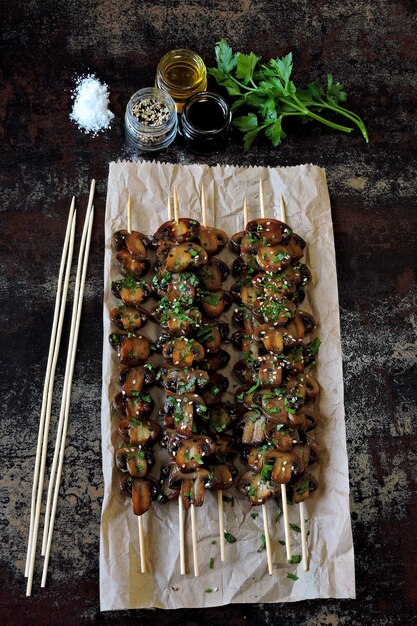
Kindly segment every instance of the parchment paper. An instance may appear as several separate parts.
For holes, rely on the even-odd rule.
[[[102,441],[105,488],[102,515],[100,551],[100,590],[101,610],[154,607],[167,608],[203,607],[234,603],[278,602],[327,597],[355,598],[354,560],[349,507],[349,491],[344,414],[342,366],[336,269],[332,221],[324,169],[310,165],[282,168],[189,165],[185,166],[154,162],[119,162],[110,164],[105,225],[104,319],[102,413]],[[259,217],[259,182],[262,178],[267,215],[280,217],[280,195],[285,198],[288,224],[308,242],[305,260],[314,275],[303,308],[312,311],[319,325],[315,332],[321,339],[317,377],[321,385],[320,410],[323,418],[313,434],[323,449],[322,458],[313,473],[319,478],[319,490],[305,503],[308,514],[310,569],[305,573],[301,565],[291,565],[286,562],[285,547],[278,543],[284,539],[283,519],[276,520],[279,504],[271,501],[267,503],[273,550],[273,576],[267,574],[266,551],[258,552],[263,528],[261,507],[252,509],[246,499],[234,490],[226,494],[234,497],[234,507],[225,502],[225,528],[237,538],[236,544],[226,544],[227,561],[221,564],[218,534],[217,498],[215,492],[207,492],[205,503],[197,512],[200,576],[195,578],[192,571],[191,522],[186,518],[187,576],[179,574],[178,505],[176,501],[165,504],[154,503],[144,518],[148,573],[140,574],[137,521],[130,499],[118,493],[120,474],[114,464],[114,452],[118,442],[117,423],[110,415],[111,398],[118,392],[118,358],[107,342],[111,327],[107,312],[117,304],[110,291],[111,280],[119,277],[110,243],[112,231],[126,227],[126,211],[128,192],[133,198],[133,229],[151,235],[167,217],[167,192],[177,186],[181,214],[201,221],[199,194],[202,183],[206,189],[208,223],[224,229],[229,236],[243,229],[242,197],[247,194],[250,218]],[[157,333],[157,326],[149,321],[141,332],[153,339]],[[299,533],[292,532],[293,554],[301,554]],[[299,506],[291,506],[289,519],[299,526]],[[241,356],[228,345],[226,349],[232,352],[231,365]],[[229,399],[233,398],[235,379],[230,375]],[[288,571],[299,576],[296,582],[287,578]],[[156,456],[161,458],[165,452],[156,444]],[[233,258],[230,252],[218,255],[227,261]],[[153,386],[151,393],[158,405],[158,394]],[[255,520],[249,514],[254,510],[260,513]],[[215,559],[213,569],[208,568],[211,556]],[[159,479],[159,470],[151,472]]]

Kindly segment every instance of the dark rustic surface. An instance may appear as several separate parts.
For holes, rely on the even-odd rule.
[[[402,625],[417,624],[416,475],[415,347],[416,175],[416,5],[412,0],[360,1],[347,0],[249,1],[193,0],[126,1],[98,0],[72,2],[3,0],[1,4],[2,31],[1,132],[1,233],[2,355],[0,440],[2,461],[0,502],[1,514],[0,623],[5,625],[126,624],[140,619],[159,624],[206,624]],[[238,50],[253,50],[267,58],[293,49],[297,81],[323,79],[329,70],[345,82],[351,107],[367,120],[371,141],[367,146],[358,133],[346,136],[313,125],[291,136],[279,150],[261,142],[246,155],[236,142],[220,158],[237,164],[287,165],[312,162],[327,168],[335,231],[344,360],[347,429],[358,596],[357,601],[312,601],[280,606],[233,606],[205,611],[143,611],[106,614],[99,613],[98,556],[102,484],[99,421],[101,379],[103,226],[108,162],[124,155],[122,116],[132,91],[151,84],[159,57],[172,47],[191,47],[212,64],[214,43],[225,35]],[[37,563],[33,597],[26,600],[23,573],[36,436],[56,284],[69,198],[74,193],[84,208],[91,177],[98,179],[92,250],[74,382],[66,461],[47,590],[40,591],[40,559]],[[91,69],[111,86],[111,108],[117,116],[111,129],[95,139],[81,133],[69,119],[74,76]],[[193,157],[175,145],[163,155],[166,160],[189,163]],[[213,165],[218,157],[203,159]],[[62,363],[57,382],[62,383]]]

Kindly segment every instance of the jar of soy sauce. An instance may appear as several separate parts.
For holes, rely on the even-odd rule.
[[[191,96],[185,103],[182,110],[180,118],[180,131],[187,145],[190,150],[199,153],[205,153],[216,152],[225,146],[228,136],[231,120],[231,111],[225,99],[218,94],[213,92],[204,91]]]

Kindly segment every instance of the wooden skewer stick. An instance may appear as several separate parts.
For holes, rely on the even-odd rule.
[[[221,558],[221,562],[224,562],[226,560],[225,553],[225,547],[224,524],[224,520],[223,497],[223,493],[222,489],[217,491],[218,505],[219,527],[220,550]]]
[[[172,219],[172,209],[170,196],[168,194],[167,211],[168,217],[168,221],[171,221]]]
[[[305,503],[301,502],[299,505],[300,521],[301,536],[302,552],[302,559],[303,567],[304,571],[308,571],[309,567],[308,560],[307,536],[306,532],[305,511]]]
[[[179,213],[178,196],[176,186],[174,186],[173,196],[174,202],[174,218],[177,223],[179,219]]]
[[[246,195],[245,194],[243,206],[244,218],[244,230],[249,220],[248,217],[248,208]]]
[[[265,218],[265,213],[264,198],[262,181],[260,178],[259,185],[259,192],[260,204],[261,214],[261,218]]]
[[[194,566],[194,573],[195,577],[199,577],[199,565],[198,556],[197,541],[196,520],[196,516],[195,505],[191,503],[191,515],[192,537],[193,556]]]
[[[286,223],[286,211],[285,204],[282,194],[280,200],[281,219],[282,222]]]
[[[185,575],[185,553],[184,530],[184,514],[183,505],[182,501],[181,494],[179,494],[178,499],[179,521],[179,529],[180,551],[180,571],[181,575]]]
[[[138,515],[138,529],[139,541],[140,557],[141,573],[146,573],[146,569],[145,546],[145,542],[142,515]]]
[[[57,465],[58,464],[60,443],[61,439],[64,420],[65,407],[64,398],[67,392],[67,388],[68,382],[67,375],[65,375],[62,396],[62,401],[57,430],[55,447],[49,482],[44,522],[42,549],[41,553],[44,557],[46,550],[49,520],[52,502],[52,495]],[[86,214],[80,246],[73,305],[69,340],[66,365],[66,371],[69,367],[70,359],[70,349],[75,328],[76,322],[76,309],[78,296],[76,296],[78,292],[81,275],[82,258],[86,240],[88,227],[88,222],[87,217],[91,211],[95,188],[95,181],[93,178],[90,189],[90,192]]]
[[[128,196],[127,211],[127,229],[129,234],[133,233],[132,232],[132,213],[131,196],[129,192]]]
[[[207,228],[207,222],[206,207],[206,203],[204,187],[203,185],[201,188],[201,200],[202,216],[203,226]]]
[[[71,201],[60,265],[57,288],[54,313],[45,378],[40,418],[32,490],[29,533],[25,572],[25,577],[28,577],[35,519],[35,512],[37,508],[37,497],[39,482],[43,484],[45,465],[42,461],[42,451],[45,450],[45,463],[46,461],[46,452],[49,433],[50,411],[47,413],[48,398],[52,393],[54,381],[56,363],[58,356],[67,295],[74,243],[76,214],[74,210],[75,202],[75,196]],[[64,278],[65,265],[67,268]],[[42,476],[40,481],[41,472]]]
[[[51,549],[53,532],[58,498],[61,481],[67,434],[72,382],[82,308],[85,283],[89,254],[94,214],[94,206],[89,213],[87,210],[84,227],[87,231],[86,240],[84,248],[79,257],[74,298],[75,325],[71,340],[71,336],[68,350],[69,360],[69,370],[66,369],[65,376],[67,384],[64,383],[65,393],[63,397],[64,415],[64,423],[60,445],[58,468],[54,485],[53,501],[48,528],[47,543],[41,583],[41,588],[45,587]],[[77,287],[77,277],[78,279],[78,290]]]
[[[282,509],[284,521],[285,537],[287,559],[290,560],[292,555],[291,540],[289,521],[287,499],[286,489],[286,485],[282,483],[281,488]],[[281,221],[284,222],[286,221],[285,205],[284,200],[281,194],[280,204],[281,214]]]
[[[289,524],[288,507],[287,501],[286,486],[285,484],[281,484],[281,491],[282,507],[284,522],[285,536],[285,540],[287,559],[290,560],[292,555],[291,543],[290,528]]]
[[[271,542],[270,535],[268,518],[267,511],[267,507],[265,503],[262,506],[262,512],[264,528],[265,542],[267,554],[268,571],[269,575],[272,575],[272,557]]]

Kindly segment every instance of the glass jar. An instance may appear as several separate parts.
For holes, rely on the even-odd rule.
[[[181,111],[184,103],[189,97],[198,92],[206,90],[207,84],[207,73],[205,65],[201,57],[191,50],[183,49],[177,49],[166,53],[159,62],[156,73],[155,86],[168,92],[177,103],[178,111]]]
[[[202,153],[208,153],[217,151],[224,147],[228,137],[232,115],[228,104],[224,98],[217,93],[204,91],[196,94],[189,98],[184,105],[180,118],[180,131],[189,149],[195,152]]]
[[[129,147],[143,151],[157,151],[165,148],[173,142],[177,133],[178,123],[177,108],[175,102],[167,92],[152,87],[142,89],[134,93],[127,104],[125,116],[125,130],[127,143]]]

